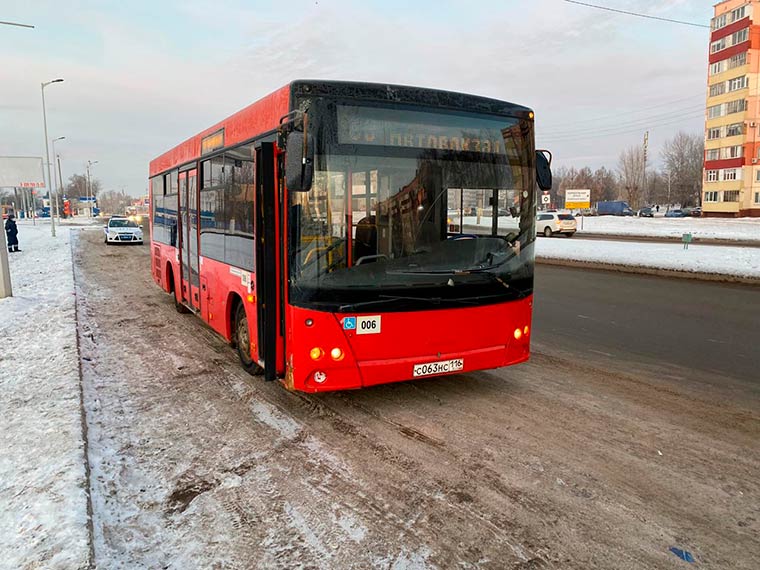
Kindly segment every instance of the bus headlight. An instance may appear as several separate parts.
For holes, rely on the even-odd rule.
[[[341,361],[344,359],[345,355],[343,351],[340,348],[336,347],[332,349],[330,353],[331,357],[334,361]]]

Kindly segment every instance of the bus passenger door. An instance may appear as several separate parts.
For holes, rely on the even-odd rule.
[[[201,305],[199,270],[199,214],[197,176],[197,169],[192,169],[187,172],[188,219],[189,217],[187,249],[190,285],[190,303],[192,308],[196,311],[200,311]]]
[[[189,305],[189,277],[190,273],[188,249],[189,222],[188,209],[187,172],[179,172],[179,234],[178,245],[180,260],[181,288],[181,299],[184,304]]]
[[[277,196],[276,192],[274,143],[264,142],[256,151],[255,161],[256,173],[255,218],[256,253],[255,257],[259,364],[264,367],[265,381],[276,380],[278,367],[284,369],[284,355],[282,366],[278,361],[278,343],[280,339],[278,286],[279,280],[278,253]]]
[[[198,208],[197,173],[196,168],[179,173],[179,182],[181,229],[180,248],[182,283],[182,299],[185,304],[195,310],[200,310],[199,250]]]

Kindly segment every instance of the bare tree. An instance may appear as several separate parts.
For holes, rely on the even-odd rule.
[[[112,190],[101,192],[98,198],[98,204],[101,210],[101,211],[112,214],[125,214],[127,207],[131,205],[132,198],[124,193],[123,191],[119,192]]]
[[[593,181],[591,188],[592,192],[592,202],[616,200],[618,193],[618,178],[614,172],[602,166],[594,172]]]
[[[704,146],[703,134],[689,134],[680,131],[671,139],[666,141],[662,153],[662,159],[665,165],[665,171],[671,175],[671,202],[677,202],[684,206],[699,204],[702,187],[702,181]]]
[[[624,150],[621,154],[619,159],[618,168],[620,175],[620,182],[627,202],[634,209],[638,208],[644,177],[645,164],[643,148],[639,146],[633,146]]]

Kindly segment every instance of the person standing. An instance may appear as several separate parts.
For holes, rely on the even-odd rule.
[[[20,251],[18,245],[18,231],[17,226],[15,221],[15,217],[13,214],[9,214],[5,224],[5,229],[7,240],[8,252],[16,252]]]

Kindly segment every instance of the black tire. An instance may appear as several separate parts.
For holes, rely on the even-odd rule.
[[[250,335],[245,308],[241,302],[237,307],[235,316],[234,343],[243,369],[251,375],[257,375],[263,373],[263,368],[255,361],[250,357]]]
[[[546,227],[545,228],[543,234],[546,237],[552,237],[553,233],[552,229],[548,226]]]

